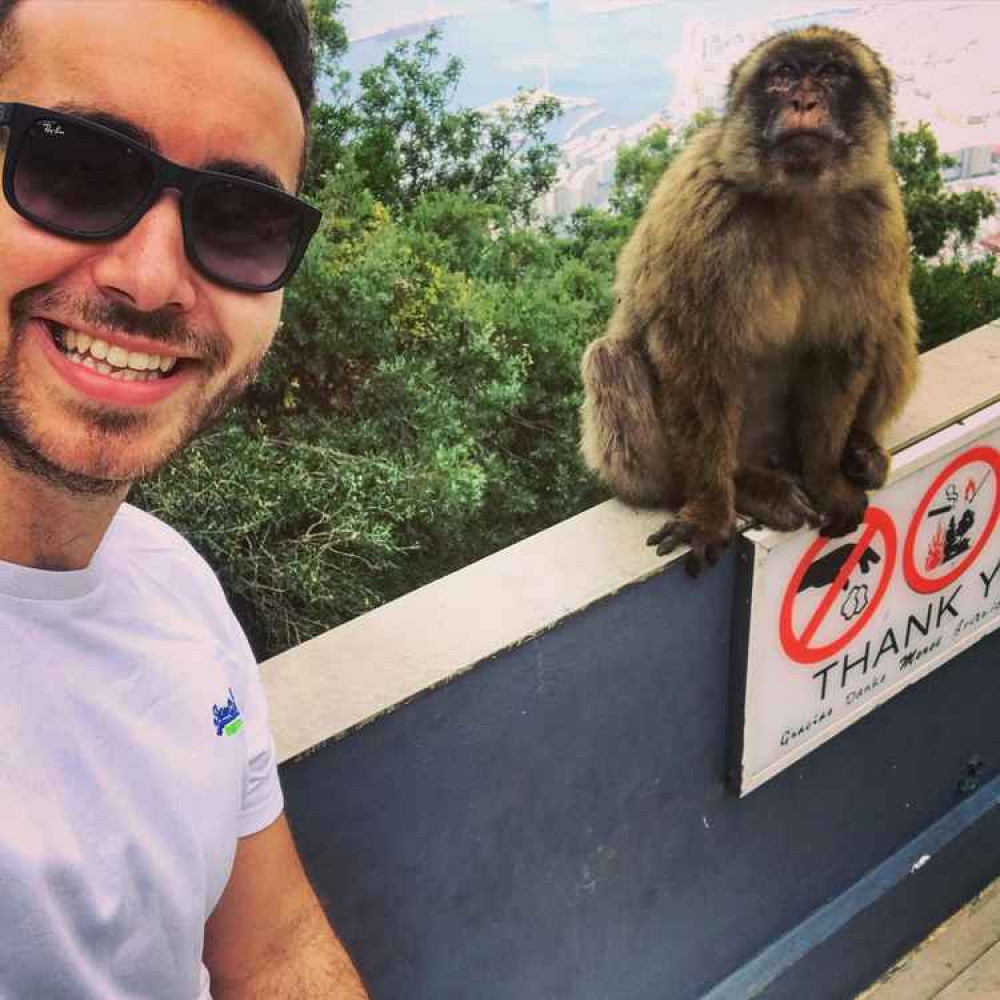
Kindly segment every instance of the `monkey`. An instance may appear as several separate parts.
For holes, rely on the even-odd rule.
[[[692,576],[714,561],[736,531],[738,513],[776,530],[792,531],[809,524],[830,538],[851,534],[865,517],[868,491],[884,485],[891,464],[882,436],[916,384],[917,320],[909,289],[910,243],[899,185],[891,163],[892,77],[878,55],[853,34],[823,25],[771,35],[731,69],[722,116],[700,130],[669,165],[617,260],[616,303],[606,330],[584,351],[580,446],[584,461],[619,498],[632,506],[668,508],[672,514],[648,540],[660,556],[688,543],[687,570]]]

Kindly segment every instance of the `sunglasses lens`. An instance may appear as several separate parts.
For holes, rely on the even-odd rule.
[[[250,288],[266,288],[279,280],[287,270],[299,244],[303,226],[302,212],[294,201],[255,187],[213,179],[197,186],[192,206],[192,235],[195,251],[202,267],[219,280]]]
[[[97,236],[117,226],[137,208],[154,181],[154,167],[143,156],[113,137],[63,119],[39,119],[32,124],[23,138],[13,179],[14,194],[22,209],[41,222],[83,235]]]

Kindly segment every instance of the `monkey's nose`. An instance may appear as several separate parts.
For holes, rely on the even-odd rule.
[[[797,97],[791,99],[792,108],[797,112],[802,113],[814,110],[818,104],[818,100],[811,97]]]
[[[809,97],[792,97],[792,108],[800,113],[813,110],[819,102],[815,98]]]

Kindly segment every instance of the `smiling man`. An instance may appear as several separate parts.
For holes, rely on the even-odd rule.
[[[213,575],[190,547],[166,526],[124,503],[131,482],[158,468],[246,388],[271,342],[280,317],[281,295],[318,223],[318,213],[294,197],[303,160],[313,72],[302,0],[0,0],[0,463],[0,996],[6,1000],[197,1000],[253,997],[363,1000],[365,992],[307,882],[286,824],[263,694],[252,655]]]

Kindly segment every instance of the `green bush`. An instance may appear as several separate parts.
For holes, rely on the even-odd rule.
[[[205,436],[137,494],[138,502],[181,530],[219,571],[259,655],[272,654],[595,503],[600,496],[575,459],[578,355],[604,323],[610,299],[594,275],[554,239],[514,226],[504,212],[461,194],[429,193],[401,223],[370,198],[346,197],[351,180],[334,178],[324,188],[325,224],[288,299],[285,322],[254,389],[226,424]]]

